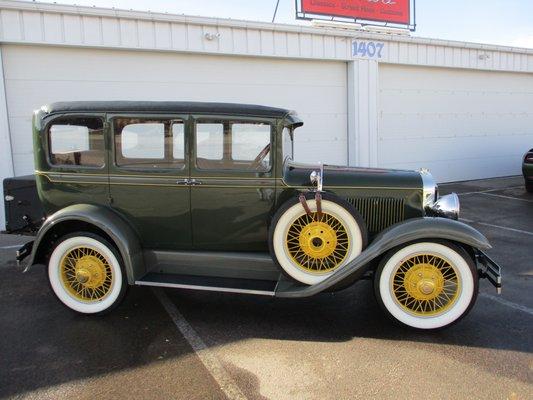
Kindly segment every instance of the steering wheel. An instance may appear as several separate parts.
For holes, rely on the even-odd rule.
[[[259,167],[261,163],[266,157],[269,153],[271,148],[271,144],[270,143],[265,146],[253,161],[251,165],[253,169],[257,169]]]

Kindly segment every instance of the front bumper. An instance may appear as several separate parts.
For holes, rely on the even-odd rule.
[[[16,258],[17,266],[25,268],[23,272],[25,272],[29,269],[30,265],[25,265],[23,264],[23,260],[31,254],[33,247],[34,241],[30,241],[21,246],[16,252]]]
[[[502,284],[502,278],[501,267],[493,260],[481,250],[476,250],[476,260],[478,268],[480,278],[485,278],[489,280],[493,285],[496,289],[498,294],[502,293],[501,292]]]

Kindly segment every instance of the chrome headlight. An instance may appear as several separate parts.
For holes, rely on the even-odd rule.
[[[456,193],[451,193],[451,194],[440,197],[435,203],[429,206],[429,208],[435,215],[443,217],[457,220],[459,218],[460,208],[460,204],[458,196]]]
[[[460,204],[458,196],[454,193],[440,197],[438,195],[438,187],[433,177],[427,169],[421,169],[420,172],[423,183],[423,207],[430,215],[448,218],[457,220],[459,218],[460,208]]]
[[[420,169],[419,171],[422,179],[423,185],[423,195],[422,204],[424,209],[425,209],[434,203],[437,199],[437,187],[436,182],[431,174],[428,169]]]

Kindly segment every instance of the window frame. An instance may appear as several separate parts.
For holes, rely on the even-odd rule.
[[[107,169],[108,162],[107,149],[108,151],[107,136],[106,132],[107,130],[105,114],[101,113],[94,114],[90,113],[63,113],[50,116],[45,122],[43,131],[44,133],[43,138],[46,162],[50,169],[73,170],[73,171],[84,170],[103,171]],[[102,131],[103,147],[102,151],[103,155],[103,162],[101,166],[80,165],[64,164],[56,164],[52,162],[51,154],[51,145],[50,128],[60,120],[66,118],[92,118],[99,119],[102,123]]]
[[[272,119],[262,117],[244,116],[236,115],[230,116],[226,115],[222,116],[218,115],[193,115],[191,126],[192,131],[191,140],[192,151],[191,156],[191,164],[196,172],[201,173],[211,173],[217,171],[228,174],[272,174],[274,170],[276,149],[275,143],[276,131],[276,122]],[[250,123],[264,124],[270,126],[270,163],[268,169],[260,170],[229,168],[218,168],[208,169],[199,167],[197,161],[197,127],[198,123],[239,123],[243,124]],[[229,148],[230,161],[240,161],[233,159],[232,143],[226,143],[226,140],[223,140],[223,156],[222,160],[224,160],[226,155],[225,148]]]
[[[114,113],[107,116],[107,121],[109,125],[110,157],[110,164],[113,169],[132,172],[136,171],[140,171],[144,173],[150,172],[165,173],[180,172],[187,171],[189,167],[189,141],[188,134],[190,122],[188,114],[164,114],[142,113]],[[164,166],[157,163],[149,164],[141,164],[121,165],[117,163],[117,151],[122,150],[117,147],[115,127],[115,119],[134,119],[147,120],[153,122],[157,121],[162,122],[169,123],[169,128],[168,132],[172,140],[169,150],[171,155],[173,154],[173,139],[171,125],[176,122],[180,122],[183,124],[184,138],[183,142],[184,146],[183,151],[184,156],[182,165],[178,166]],[[166,155],[166,145],[165,147],[165,157]],[[156,160],[154,159],[145,159],[148,160]],[[157,165],[156,167],[151,165]]]

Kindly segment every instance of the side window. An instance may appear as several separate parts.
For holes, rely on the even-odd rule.
[[[284,159],[288,157],[292,160],[293,158],[294,160],[294,133],[293,128],[288,129],[290,128],[285,127],[282,132],[282,145],[283,157]]]
[[[49,157],[52,165],[63,166],[76,166],[99,167],[104,166],[104,149],[103,122],[101,118],[95,117],[82,117],[75,116],[71,117],[65,117],[54,120],[48,131],[49,151]]]
[[[253,161],[266,147],[270,145],[270,125],[266,124],[252,123],[235,123],[231,125],[232,129],[232,159],[238,161]],[[264,165],[269,166],[270,164],[270,152],[268,152],[263,159]]]
[[[185,155],[185,137],[184,122],[174,122],[171,128],[173,140],[172,155],[173,159],[178,160],[182,160],[184,163]]]
[[[114,123],[115,153],[115,158],[117,166],[142,166],[158,168],[166,168],[183,167],[185,164],[184,125],[183,121],[145,119],[135,118],[115,118]]]
[[[223,160],[223,147],[224,125],[221,123],[198,123],[196,129],[197,157],[201,159],[218,160]]]
[[[267,123],[247,121],[199,121],[196,125],[196,164],[199,169],[213,169],[251,171],[265,172],[270,170],[271,164],[271,125]]]
[[[162,160],[166,157],[164,153],[165,147],[165,123],[148,123],[133,123],[124,126],[121,133],[118,137],[120,138],[122,159],[143,159]]]

